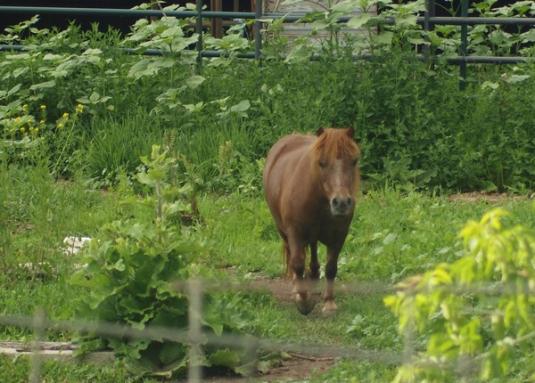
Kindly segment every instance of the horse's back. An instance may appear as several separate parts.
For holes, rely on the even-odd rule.
[[[278,206],[283,188],[288,187],[295,181],[295,177],[292,176],[292,172],[296,170],[296,165],[306,152],[315,140],[315,136],[299,134],[293,134],[284,137],[277,141],[270,150],[267,156],[263,175],[264,187],[267,201],[270,208],[276,217],[279,215]]]

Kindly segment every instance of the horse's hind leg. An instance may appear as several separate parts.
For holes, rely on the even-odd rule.
[[[292,274],[291,268],[290,265],[290,250],[289,245],[287,239],[283,239],[283,253],[285,264],[286,269],[285,270],[285,274],[286,278],[291,278]]]
[[[285,267],[285,277],[287,278],[291,278],[292,274],[292,273],[290,265],[290,249],[287,236],[286,235],[283,231],[279,229],[279,233],[283,241],[282,253]]]

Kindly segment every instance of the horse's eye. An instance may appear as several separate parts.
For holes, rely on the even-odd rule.
[[[319,161],[319,165],[321,168],[325,168],[327,165],[326,161],[321,160]]]

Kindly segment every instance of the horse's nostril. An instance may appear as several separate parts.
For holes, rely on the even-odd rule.
[[[338,207],[338,206],[340,202],[338,198],[336,196],[334,199],[333,197],[332,203],[334,207]]]
[[[349,197],[347,198],[347,202],[346,202],[349,207],[352,203],[352,199],[353,198]]]

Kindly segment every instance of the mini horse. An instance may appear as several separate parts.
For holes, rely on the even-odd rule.
[[[307,276],[310,281],[315,282],[319,279],[319,266],[317,252],[318,241],[327,246],[327,259],[325,272],[327,283],[324,298],[323,312],[336,311],[333,290],[337,269],[337,260],[345,240],[354,212],[355,198],[360,182],[360,172],[358,164],[361,152],[353,138],[353,129],[326,129],[320,128],[315,135],[294,134],[283,137],[269,151],[264,169],[263,178],[266,200],[284,243],[284,250],[288,275],[293,276],[295,299],[298,310],[306,315],[313,309],[315,302],[310,298],[309,285],[305,279],[305,269],[306,247],[309,246],[311,254],[310,266]]]

